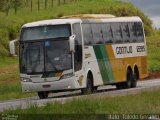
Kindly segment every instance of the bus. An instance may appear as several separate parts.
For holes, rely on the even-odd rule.
[[[115,85],[117,89],[132,88],[136,87],[137,81],[145,78],[148,76],[147,63],[147,49],[145,36],[143,24],[142,20],[138,16],[128,17],[117,17],[101,15],[90,15],[85,16],[74,16],[63,18],[34,22],[23,25],[21,30],[19,51],[20,71],[20,76],[22,88],[22,92],[37,92],[40,99],[44,99],[48,97],[49,93],[53,92],[57,92],[77,90],[81,90],[82,94],[88,94],[96,91],[99,86],[108,85]]]

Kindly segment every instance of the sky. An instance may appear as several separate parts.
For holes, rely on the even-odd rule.
[[[125,0],[130,2],[132,3],[137,7],[143,12],[146,14],[144,15],[147,15],[153,22],[153,26],[157,28],[160,28],[160,0]]]

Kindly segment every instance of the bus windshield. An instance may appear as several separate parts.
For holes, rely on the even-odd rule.
[[[56,25],[58,26],[54,26],[27,28],[23,29],[22,32],[20,46],[20,69],[21,73],[33,74],[42,73],[55,72],[72,69],[72,64],[71,54],[69,51],[69,41],[68,39],[70,35],[70,27],[69,29],[68,25],[59,25],[61,26]]]
[[[21,37],[21,41],[25,41],[38,40],[48,39],[61,38],[68,38],[70,35],[70,25],[51,25],[53,26],[49,25],[51,26],[41,26],[35,27],[23,28],[22,31]]]

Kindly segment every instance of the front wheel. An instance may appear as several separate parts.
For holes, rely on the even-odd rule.
[[[48,98],[48,92],[38,92],[38,95],[40,99],[44,99]]]
[[[82,94],[89,94],[93,93],[94,89],[91,75],[88,75],[87,78],[87,87],[82,89],[81,90]]]

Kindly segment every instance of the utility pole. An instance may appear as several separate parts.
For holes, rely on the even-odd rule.
[[[53,0],[52,1],[52,9],[53,7]]]
[[[6,15],[8,16],[9,9],[8,11],[9,7],[8,3],[9,5],[8,0],[6,0]]]
[[[45,0],[45,9],[47,9],[47,0]]]
[[[61,3],[61,1],[59,0],[58,1],[59,6]]]
[[[17,14],[17,0],[14,0],[14,2],[15,14]]]
[[[31,4],[30,2],[31,8],[31,13],[33,10],[33,1],[31,0]]]
[[[38,0],[38,13],[40,9],[40,1]]]

